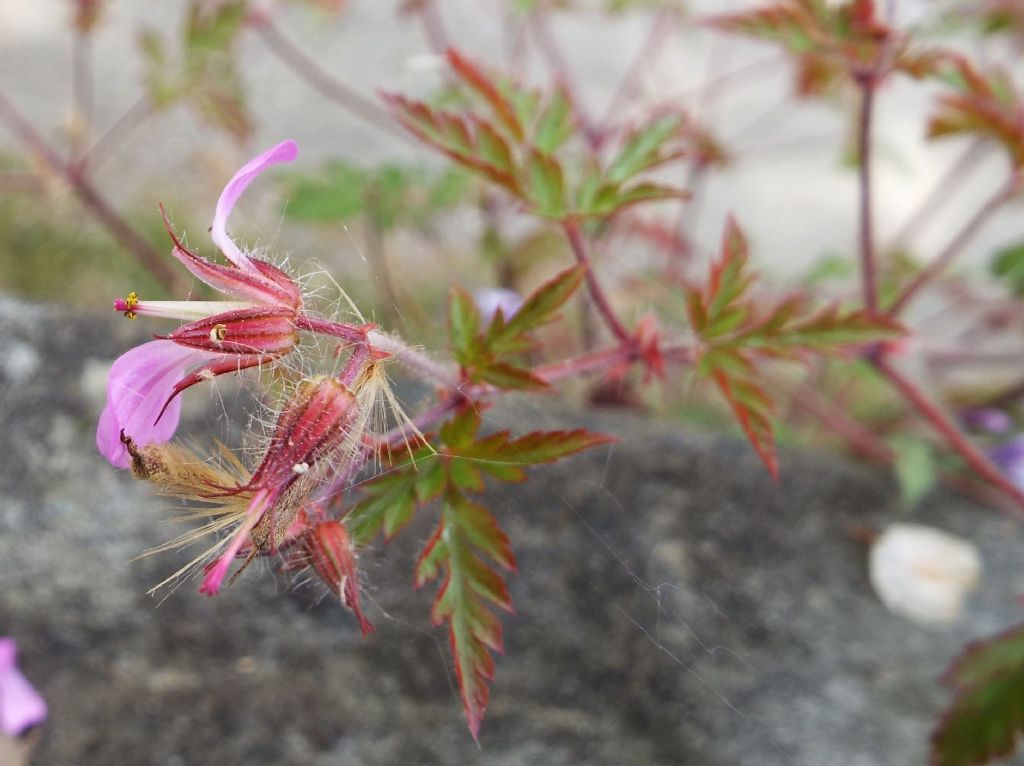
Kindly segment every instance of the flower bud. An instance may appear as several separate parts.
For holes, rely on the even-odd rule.
[[[289,352],[298,342],[298,333],[294,324],[294,313],[284,309],[258,307],[231,311],[210,316],[183,326],[166,336],[160,336],[182,345],[203,350],[227,354],[266,354],[276,356]]]
[[[300,538],[298,556],[305,562],[356,617],[364,635],[374,631],[374,627],[360,610],[358,580],[353,547],[345,527],[339,520],[329,519],[315,524]]]

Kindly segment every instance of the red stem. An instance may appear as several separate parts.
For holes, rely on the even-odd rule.
[[[1021,178],[1018,174],[1014,173],[1009,180],[990,197],[983,204],[956,234],[950,242],[930,264],[919,272],[915,278],[905,287],[890,309],[892,315],[898,315],[908,305],[918,292],[947,268],[974,236],[996,212],[1020,190]]]
[[[43,161],[53,173],[60,176],[68,183],[79,199],[125,248],[132,253],[160,282],[170,288],[179,283],[178,273],[170,267],[169,261],[144,239],[115,211],[101,194],[78,169],[64,162],[28,121],[22,117],[4,95],[0,92],[0,122],[5,122],[27,149]]]
[[[885,443],[859,422],[848,415],[845,410],[819,393],[813,386],[803,385],[792,399],[794,403],[818,419],[827,427],[846,440],[854,451],[869,459],[888,464],[893,460],[893,452]]]
[[[427,39],[434,53],[442,55],[451,47],[442,16],[434,0],[424,0],[419,9],[419,13]]]
[[[980,476],[1014,500],[1019,510],[1024,511],[1024,493],[1010,481],[988,457],[972,443],[951,418],[947,415],[913,383],[892,366],[883,354],[877,354],[871,360],[876,368],[901,394],[946,440],[956,453]]]
[[[391,119],[387,112],[373,102],[350,88],[325,70],[299,47],[294,44],[277,28],[266,14],[257,12],[250,15],[248,22],[259,34],[270,51],[297,76],[326,97],[374,127],[408,142],[415,141]]]
[[[874,77],[864,76],[859,82],[862,93],[861,105],[859,114],[857,138],[859,163],[858,168],[860,204],[860,221],[859,232],[863,295],[864,303],[869,313],[876,313],[878,309],[876,258],[874,240],[872,207],[871,134],[875,88]]]
[[[563,222],[562,227],[569,241],[577,262],[584,268],[584,273],[589,292],[598,310],[609,329],[623,344],[632,344],[632,339],[629,332],[615,314],[606,295],[600,286],[593,271],[593,267],[577,222],[571,219]]]
[[[324,320],[309,315],[301,312],[296,318],[295,324],[298,329],[304,330],[333,337],[353,343],[365,343],[366,337],[365,329],[355,325]]]
[[[929,218],[938,212],[945,203],[951,199],[950,188],[955,183],[962,184],[967,175],[982,165],[979,161],[988,148],[982,141],[978,140],[971,144],[960,158],[952,164],[908,218],[894,238],[895,243],[905,243],[912,239]]]
[[[96,140],[80,159],[80,164],[84,166],[87,162],[94,172],[96,166],[106,153],[109,147],[122,144],[131,131],[139,127],[152,113],[148,95],[143,95],[130,105]]]
[[[637,84],[647,65],[659,55],[672,28],[672,21],[675,14],[672,9],[664,9],[655,14],[642,44],[619,84],[607,108],[602,121],[602,133],[606,134],[616,118],[620,115],[627,100],[637,88]]]

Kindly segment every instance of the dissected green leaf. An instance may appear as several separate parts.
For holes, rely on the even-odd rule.
[[[488,334],[492,343],[506,343],[554,320],[558,311],[579,288],[584,278],[584,269],[578,265],[561,272],[543,284],[527,298],[516,312],[501,323],[490,328]]]
[[[839,81],[851,81],[856,73],[870,69],[880,76],[896,70],[917,78],[932,74],[942,56],[938,52],[914,46],[909,36],[898,35],[885,23],[873,0],[846,0],[842,3],[823,0],[777,0],[772,3],[747,10],[714,17],[710,23],[720,29],[757,38],[778,44],[792,57],[797,68],[797,92],[801,95],[820,94]]]
[[[937,107],[928,124],[928,137],[933,138],[969,134],[1000,144],[1016,168],[1024,168],[1024,124],[1020,116],[1024,110],[1024,98],[1006,73],[999,70],[981,71],[963,56],[946,56],[950,67],[944,70],[953,75],[945,80],[952,86],[951,91],[940,96]]]
[[[1010,754],[1016,747],[1018,738],[1024,731],[1024,626],[1018,626],[994,637],[969,644],[957,658],[943,679],[956,693],[953,703],[943,714],[932,736],[931,763],[935,766],[976,766]]]
[[[573,117],[571,101],[564,87],[557,87],[542,111],[533,135],[533,143],[537,150],[546,155],[551,155],[571,136],[575,127]]]
[[[536,214],[542,216],[555,219],[563,217],[567,211],[565,182],[562,168],[554,157],[543,154],[537,150],[532,150],[528,156],[524,167],[526,192]]]
[[[500,313],[496,314],[485,331],[480,329],[480,318],[471,296],[459,288],[453,288],[449,305],[449,323],[453,352],[470,382],[486,382],[498,387],[513,390],[545,389],[548,384],[517,361],[516,357],[533,346],[530,334],[534,329],[554,320],[559,309],[580,286],[583,276],[581,267],[572,267],[553,278],[536,290],[511,317],[506,318]]]
[[[511,103],[500,90],[482,70],[454,49],[449,49],[446,55],[451,68],[468,87],[486,102],[502,127],[510,133],[513,138],[521,140],[524,138],[524,131],[517,114]]]
[[[774,476],[776,472],[771,399],[761,383],[758,365],[766,358],[800,358],[813,354],[826,355],[839,354],[851,348],[898,337],[904,333],[902,326],[890,318],[859,310],[844,312],[835,306],[811,311],[799,296],[791,296],[767,308],[758,306],[748,293],[754,280],[747,267],[747,243],[739,226],[730,217],[724,229],[721,256],[711,264],[707,284],[701,288],[689,288],[685,297],[692,329],[702,343],[696,370],[714,381],[725,397],[749,439]]]
[[[641,125],[628,136],[604,173],[593,154],[582,163],[564,160],[556,154],[577,128],[570,94],[561,86],[546,95],[523,87],[511,79],[494,77],[456,51],[448,51],[448,61],[458,81],[465,85],[470,97],[452,104],[456,111],[448,111],[392,93],[383,96],[396,118],[413,134],[461,166],[500,186],[538,215],[557,220],[578,217],[606,217],[627,206],[652,201],[685,198],[684,191],[660,184],[641,181],[635,176],[683,154],[682,144],[673,138],[684,138],[682,115],[663,115]],[[710,142],[704,141],[700,162],[715,162],[717,157]]]
[[[246,105],[244,84],[235,60],[235,48],[248,13],[248,3],[244,0],[230,0],[218,3],[206,3],[199,0],[189,0],[181,48],[181,64],[172,63],[159,36],[153,31],[143,32],[140,42],[146,65],[145,83],[154,108],[165,108],[180,100],[189,104],[204,121],[229,133],[241,143],[249,138],[254,127]]]
[[[682,124],[682,118],[676,114],[670,114],[657,119],[635,131],[626,140],[622,148],[609,166],[605,174],[605,179],[612,184],[621,184],[642,172],[672,159],[682,156],[678,150],[665,151],[665,146],[673,137],[677,135]]]
[[[449,330],[453,351],[456,359],[462,366],[467,367],[473,363],[477,354],[476,341],[479,331],[479,313],[474,303],[472,296],[457,286],[453,286],[449,300]]]

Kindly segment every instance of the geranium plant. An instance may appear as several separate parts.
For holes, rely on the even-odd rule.
[[[1013,76],[920,27],[905,27],[873,0],[780,0],[709,18],[690,18],[672,3],[609,2],[602,12],[649,13],[651,31],[602,118],[589,111],[548,23],[550,15],[575,3],[516,2],[507,9],[513,42],[545,63],[551,76],[540,81],[474,58],[446,34],[441,6],[429,0],[403,3],[404,16],[421,23],[444,71],[438,91],[415,96],[392,90],[367,98],[321,68],[278,29],[273,12],[236,0],[219,4],[189,3],[180,54],[156,31],[143,36],[149,114],[186,104],[208,125],[244,142],[253,134],[243,75],[232,56],[242,35],[254,34],[297,76],[353,115],[445,162],[442,172],[393,165],[367,170],[343,158],[319,168],[302,164],[295,142],[284,141],[252,159],[229,180],[214,210],[210,235],[226,262],[194,252],[164,214],[172,258],[228,300],[151,300],[132,291],[113,305],[129,319],[179,321],[114,362],[96,438],[101,454],[168,495],[189,500],[197,527],[169,545],[211,540],[195,560],[158,587],[198,572],[201,592],[215,596],[257,557],[287,570],[309,569],[353,612],[364,634],[373,628],[360,603],[358,550],[399,534],[416,514],[430,514],[433,530],[414,569],[417,587],[437,582],[431,618],[446,627],[467,723],[475,738],[488,705],[495,653],[502,652],[502,613],[514,611],[506,585],[516,566],[513,545],[486,504],[487,482],[524,482],[531,466],[562,460],[615,439],[581,429],[516,433],[485,427],[482,414],[507,391],[535,395],[583,380],[591,402],[630,403],[658,384],[673,398],[686,379],[710,406],[727,412],[774,477],[780,472],[776,443],[784,410],[812,416],[837,441],[866,458],[894,467],[910,502],[940,479],[1019,513],[1024,509],[1018,466],[1007,466],[995,432],[971,434],[971,412],[1010,418],[1024,385],[958,396],[958,410],[906,371],[905,359],[968,367],[983,358],[973,339],[997,336],[1019,318],[1024,248],[1010,245],[992,263],[1005,288],[995,301],[949,271],[992,215],[1018,200],[1024,184],[1024,102]],[[639,78],[679,27],[750,38],[779,50],[795,69],[794,97],[850,106],[857,190],[856,294],[828,294],[812,283],[780,295],[767,284],[743,232],[743,209],[721,219],[716,247],[701,247],[685,211],[700,200],[705,178],[736,159],[700,113],[667,99],[637,98]],[[347,293],[325,302],[304,288],[302,268],[250,250],[227,234],[228,215],[246,188],[271,166],[298,161],[298,169],[280,175],[288,223],[333,226],[360,215],[368,220],[369,251],[388,315],[403,299],[388,266],[386,237],[399,228],[428,230],[435,215],[472,202],[482,221],[479,249],[493,269],[498,289],[451,281],[445,313],[447,340],[424,350],[399,327],[369,322]],[[919,124],[930,140],[969,139],[962,171],[988,146],[1006,155],[1006,173],[945,245],[920,263],[879,245],[875,223],[876,103],[897,79],[937,90],[936,103]],[[934,735],[934,763],[961,766],[1008,751],[1022,727],[1013,684],[1024,668],[1019,629],[971,647],[946,676],[958,696]],[[252,382],[264,409],[246,455],[216,444],[203,451],[175,440],[183,395],[219,376],[239,374]],[[154,275],[174,290],[186,282],[154,245],[139,237],[94,187],[85,151],[66,162],[0,93],[0,117]],[[934,354],[910,307],[925,293],[971,318],[959,343]],[[1024,17],[1004,2],[951,11],[962,26],[1021,39]],[[388,376],[400,371],[429,385],[433,399],[410,412],[392,394]],[[626,235],[642,242],[655,268],[628,270],[612,257]],[[88,37],[102,14],[102,3],[81,3],[75,33]],[[886,413],[859,412],[858,392],[884,390]],[[524,264],[532,250],[545,250],[546,277],[528,281]],[[952,175],[910,223],[933,216]],[[528,234],[510,233],[512,217],[530,222]]]

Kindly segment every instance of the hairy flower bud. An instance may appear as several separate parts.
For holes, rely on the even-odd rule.
[[[365,635],[376,630],[360,609],[358,579],[353,546],[344,525],[336,519],[328,519],[314,524],[298,541],[298,548],[292,559],[295,563],[308,565],[354,615],[360,624],[361,631]]]

